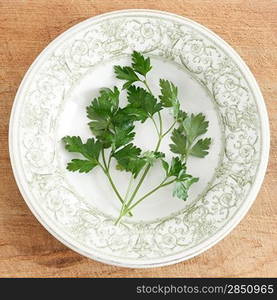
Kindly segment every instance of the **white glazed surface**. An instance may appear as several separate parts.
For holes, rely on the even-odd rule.
[[[102,15],[85,21],[68,30],[54,41],[40,54],[27,73],[18,91],[13,108],[10,124],[10,155],[15,176],[22,195],[36,217],[55,237],[76,251],[93,259],[112,264],[130,267],[148,267],[166,265],[190,258],[207,249],[224,237],[243,217],[253,202],[261,185],[267,164],[269,147],[269,132],[267,115],[263,99],[254,77],[240,58],[225,42],[202,26],[185,18],[162,12],[141,10],[126,10]],[[189,163],[193,174],[202,178],[192,190],[187,204],[172,198],[170,188],[141,204],[136,211],[136,215],[132,221],[127,220],[117,227],[113,226],[113,220],[119,207],[101,175],[94,172],[88,176],[68,173],[64,166],[69,157],[62,147],[59,139],[66,134],[74,134],[86,137],[89,133],[87,129],[84,108],[101,86],[118,84],[111,72],[113,62],[120,63],[127,62],[127,57],[133,49],[145,52],[152,57],[154,66],[159,70],[149,82],[155,86],[155,79],[159,74],[173,81],[180,88],[182,106],[190,112],[204,112],[211,123],[208,134],[213,138],[211,153],[205,160],[193,160]],[[139,128],[136,143],[142,147],[150,147],[148,140],[153,141],[150,125],[145,124],[146,128]],[[118,182],[123,190],[126,185],[126,173],[118,174]],[[154,184],[160,174],[158,166],[153,172],[149,185]],[[162,150],[169,154],[166,141]]]

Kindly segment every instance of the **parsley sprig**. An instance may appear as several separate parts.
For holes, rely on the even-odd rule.
[[[189,114],[181,109],[178,97],[178,88],[171,82],[165,79],[159,79],[160,95],[156,96],[152,93],[146,77],[152,68],[150,58],[144,57],[141,53],[134,51],[132,55],[132,66],[114,66],[115,75],[119,79],[124,81],[122,88],[127,90],[127,102],[126,106],[120,106],[120,98],[121,90],[117,87],[100,89],[98,98],[93,99],[87,109],[88,124],[93,136],[85,142],[78,136],[67,136],[63,138],[66,151],[77,153],[79,157],[72,159],[67,165],[67,169],[74,172],[87,173],[98,167],[102,169],[117,197],[122,204],[120,213],[115,223],[119,223],[124,216],[132,216],[132,210],[141,202],[161,188],[173,184],[173,195],[185,201],[188,197],[188,192],[191,185],[200,179],[187,173],[187,161],[190,156],[202,158],[207,155],[211,142],[210,138],[201,138],[207,131],[209,122],[205,120],[205,116],[201,113],[197,114]],[[134,144],[136,122],[144,123],[148,118],[152,121],[157,134],[157,141],[155,149],[144,152]],[[164,179],[154,188],[138,199],[137,194],[152,166],[159,162],[164,172]],[[112,177],[110,171],[112,159],[116,161],[116,170],[130,172],[130,181],[124,197],[120,194]],[[164,153],[159,151],[163,138],[170,133],[172,142],[169,146],[171,151],[174,155],[169,162]],[[162,114],[163,109],[169,109],[172,115],[172,123],[169,128],[164,129]]]

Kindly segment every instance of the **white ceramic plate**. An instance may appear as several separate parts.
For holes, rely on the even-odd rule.
[[[265,173],[269,149],[269,130],[267,114],[262,95],[252,74],[237,53],[219,37],[204,27],[188,19],[164,12],[147,10],[126,10],[106,14],[89,19],[71,28],[57,38],[39,55],[26,74],[16,95],[10,122],[10,154],[16,181],[25,200],[34,214],[47,230],[67,246],[90,258],[111,264],[130,267],[150,267],[171,264],[193,257],[215,244],[230,232],[244,216],[256,197]],[[134,209],[134,217],[125,219],[119,227],[114,225],[120,206],[108,184],[106,178],[97,170],[85,175],[68,172],[65,168],[67,162],[72,156],[64,150],[60,139],[66,135],[79,135],[85,138],[89,136],[85,108],[101,87],[122,84],[114,75],[112,69],[114,64],[124,65],[130,62],[130,54],[135,49],[150,57],[154,66],[149,79],[155,93],[159,92],[157,78],[163,77],[172,81],[178,86],[183,109],[192,112],[203,112],[210,123],[208,134],[213,140],[209,155],[204,159],[191,159],[188,163],[191,174],[200,177],[200,181],[192,186],[188,201],[184,202],[172,197],[171,186],[160,191]],[[152,148],[157,138],[151,124],[138,125],[135,143],[145,150]],[[142,195],[161,179],[160,166],[155,166],[141,190]],[[113,171],[121,193],[125,191],[128,179],[128,173]],[[167,139],[162,145],[161,149],[169,156]],[[169,117],[164,115],[166,126],[170,124]]]

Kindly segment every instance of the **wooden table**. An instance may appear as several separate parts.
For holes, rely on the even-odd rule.
[[[0,178],[0,277],[169,277],[277,277],[277,127],[277,1],[271,0],[179,0],[174,1],[138,0],[105,1],[101,0],[0,0],[0,59],[1,63],[0,74],[0,161],[1,165]],[[8,150],[8,122],[13,100],[20,82],[31,63],[44,47],[58,35],[73,25],[92,16],[107,12],[127,8],[144,8],[164,10],[188,17],[208,27],[233,46],[246,62],[254,74],[262,90],[270,117],[271,133],[271,154],[265,181],[255,202],[247,215],[231,234],[215,246],[199,256],[179,264],[166,267],[149,269],[129,269],[110,266],[90,260],[70,250],[49,234],[38,222],[27,207],[15,183],[10,164]]]

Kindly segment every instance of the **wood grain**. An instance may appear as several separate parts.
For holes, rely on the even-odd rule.
[[[0,161],[1,165],[0,180],[0,277],[7,277],[165,277],[169,276],[174,277],[277,277],[277,128],[277,2],[272,0],[196,0],[184,1],[123,0],[110,1],[96,0],[35,0],[26,1],[12,0],[0,0],[0,119]],[[149,269],[129,269],[110,266],[90,260],[70,250],[55,239],[40,225],[27,207],[20,194],[14,180],[9,160],[8,147],[8,125],[10,113],[16,91],[25,73],[32,62],[45,46],[58,35],[73,25],[89,17],[114,10],[128,8],[144,8],[164,10],[188,17],[208,27],[233,46],[246,62],[254,74],[263,92],[269,114],[271,130],[271,154],[265,180],[256,201],[243,221],[223,241],[199,256],[179,264],[166,267]]]

